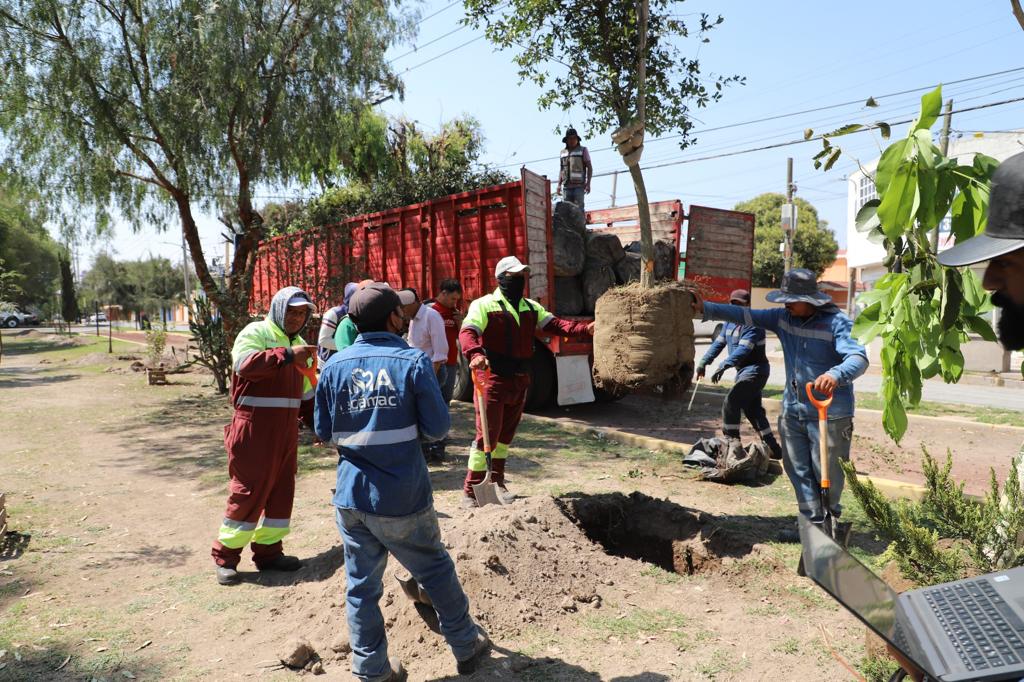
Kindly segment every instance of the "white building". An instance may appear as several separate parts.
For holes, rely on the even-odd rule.
[[[861,281],[868,287],[887,272],[882,262],[886,252],[881,245],[870,242],[865,235],[857,231],[855,218],[857,213],[866,202],[877,197],[872,177],[878,162],[877,158],[848,176],[847,237],[847,256],[849,268],[858,268]],[[950,140],[948,155],[963,165],[969,165],[978,152],[1001,161],[1017,153],[1024,152],[1024,130],[1004,133],[986,133],[966,134],[962,137]],[[940,227],[940,251],[952,245],[949,230],[949,220],[947,216]],[[978,271],[979,276],[984,269],[983,265]]]

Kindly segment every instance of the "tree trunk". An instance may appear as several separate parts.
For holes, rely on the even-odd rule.
[[[629,166],[629,171],[634,185],[638,206],[641,243],[641,267],[640,282],[642,287],[649,288],[654,285],[654,269],[655,263],[654,244],[652,232],[650,212],[644,180],[639,165]]]
[[[1013,13],[1015,17],[1020,25],[1023,30],[1024,28],[1024,9],[1022,9],[1021,4],[1019,0],[1011,0],[1011,5]]]

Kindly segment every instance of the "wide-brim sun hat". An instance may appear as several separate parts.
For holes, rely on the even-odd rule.
[[[780,289],[769,292],[766,296],[766,300],[773,303],[791,303],[804,302],[819,307],[832,302],[832,298],[818,289],[816,276],[810,270],[799,268],[785,273],[782,280]]]

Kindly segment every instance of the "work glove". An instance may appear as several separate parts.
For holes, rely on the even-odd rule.
[[[699,364],[696,369],[696,376],[701,379],[705,377],[706,368],[703,364]]]
[[[722,378],[724,374],[729,368],[725,366],[722,366],[712,375],[711,380],[713,384],[718,384]]]

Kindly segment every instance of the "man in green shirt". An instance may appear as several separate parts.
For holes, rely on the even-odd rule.
[[[346,313],[338,324],[337,329],[334,335],[334,341],[336,345],[336,351],[340,351],[352,345],[358,335],[358,331],[354,323]],[[357,291],[362,289],[375,281],[371,279],[366,279],[359,282]]]

